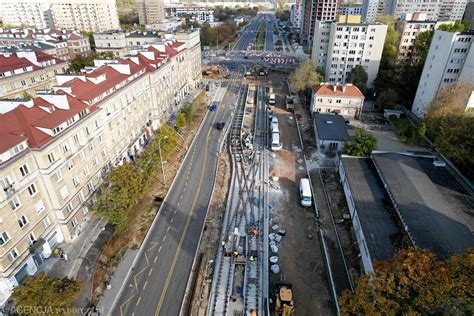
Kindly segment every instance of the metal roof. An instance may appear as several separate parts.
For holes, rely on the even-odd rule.
[[[344,118],[338,115],[320,114],[316,113],[314,115],[314,122],[318,137],[320,140],[324,140],[345,141],[349,139],[349,136],[346,129],[346,124]]]

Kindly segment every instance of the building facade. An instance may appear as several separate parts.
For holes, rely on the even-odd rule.
[[[379,24],[349,23],[325,22],[317,21],[315,29],[315,41],[313,42],[312,61],[316,67],[324,69],[325,76],[325,80],[331,83],[346,83],[347,77],[350,72],[356,65],[360,65],[364,68],[368,75],[367,87],[372,87],[378,72],[385,38],[387,30],[387,25]]]
[[[64,73],[68,67],[68,63],[64,61],[47,54],[40,51],[23,51],[15,53],[0,53],[0,99],[7,98],[22,98],[27,94],[34,97],[37,90],[46,90],[52,88],[56,83],[56,75]]]
[[[302,8],[301,3],[297,3],[292,5],[290,11],[290,22],[292,27],[295,31],[299,33],[299,31],[301,24]]]
[[[144,47],[144,46],[153,44],[162,41],[162,37],[155,31],[140,32],[113,31],[94,34],[94,38],[97,52],[112,52],[115,57],[123,57],[131,53]]]
[[[323,83],[313,89],[313,93],[311,107],[313,113],[334,114],[340,115],[347,119],[359,118],[362,111],[364,100],[364,95],[356,86],[349,84],[342,85],[338,84]]]
[[[412,109],[415,115],[422,118],[426,113],[428,105],[437,97],[439,92],[443,87],[460,82],[466,82],[474,86],[474,50],[472,44],[474,40],[474,32],[449,32],[436,30],[434,34],[418,86]]]
[[[159,22],[165,19],[165,8],[163,0],[138,0],[138,12],[139,22],[141,25],[154,24]]]
[[[339,15],[362,15],[362,6],[358,5],[342,5],[340,8]]]
[[[436,28],[437,22],[435,21],[426,20],[426,15],[416,14],[407,14],[404,19],[397,22],[396,27],[400,35],[398,44],[396,62],[399,63],[405,62],[406,63],[411,63],[414,59],[416,54],[415,47],[415,41],[417,36],[421,33],[427,31],[431,31]]]
[[[314,34],[315,26],[317,21],[333,21],[337,19],[339,11],[339,8],[341,4],[341,0],[302,0],[302,13],[300,35],[300,40],[304,43],[312,43]]]
[[[190,90],[197,87],[201,80],[199,31],[177,35],[188,40],[184,43],[170,38],[132,56],[115,60],[96,60],[94,68],[78,75],[59,75],[53,92],[43,93],[29,101],[13,100],[0,100],[0,180],[3,188],[0,192],[1,221],[0,226],[0,305],[6,302],[13,287],[23,280],[25,276],[34,274],[43,261],[49,257],[56,244],[60,242],[73,242],[87,224],[89,213],[87,204],[95,190],[113,167],[134,159],[143,149],[156,129],[179,110],[180,103]]]
[[[21,0],[17,1],[13,0],[0,0],[1,9],[0,16],[4,24],[35,26],[37,28],[58,28],[93,31],[97,32],[111,30],[120,28],[116,4],[114,0]]]
[[[176,5],[170,4],[165,7],[165,14],[166,18],[174,18],[179,17],[177,18],[189,17],[190,19],[200,23],[209,22],[207,23],[212,23],[216,22],[214,16],[214,7],[210,6],[191,5],[191,6]]]

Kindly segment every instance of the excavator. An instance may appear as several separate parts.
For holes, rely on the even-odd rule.
[[[294,304],[292,296],[292,284],[288,283],[281,283],[277,285],[276,290],[276,294],[275,311],[278,315],[285,316],[293,315],[294,311]]]

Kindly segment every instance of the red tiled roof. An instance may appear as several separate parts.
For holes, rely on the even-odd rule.
[[[343,85],[337,84],[332,84],[324,83],[313,89],[313,90],[316,95],[338,96],[343,97],[365,97],[362,93],[356,86],[348,84],[349,85],[345,85],[345,89],[344,91]],[[334,92],[334,87],[336,87],[336,89]]]
[[[19,69],[30,66],[36,67],[35,65],[25,58],[19,58],[16,54],[12,54],[8,57],[3,56],[5,55],[0,55],[0,72],[5,72],[13,70]]]

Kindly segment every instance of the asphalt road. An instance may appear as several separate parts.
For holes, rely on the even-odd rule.
[[[274,39],[273,28],[275,20],[273,19],[276,18],[272,15],[266,15],[267,19],[266,31],[265,42],[265,51],[274,51],[276,50],[274,42]]]
[[[256,15],[258,16],[254,19],[252,21],[243,32],[240,38],[236,44],[233,50],[236,50],[245,51],[250,44],[255,44],[256,38],[258,31],[259,26],[263,18],[263,15]],[[254,49],[254,47],[251,48]]]
[[[143,244],[135,267],[121,294],[115,307],[111,314],[116,315],[178,315],[184,298],[188,280],[204,223],[213,188],[217,161],[217,153],[225,131],[214,128],[216,122],[222,120],[226,121],[226,128],[230,123],[232,110],[235,105],[238,89],[234,87],[220,87],[213,101],[218,103],[217,111],[208,114],[199,132],[194,140],[170,190],[149,232],[149,236]]]

